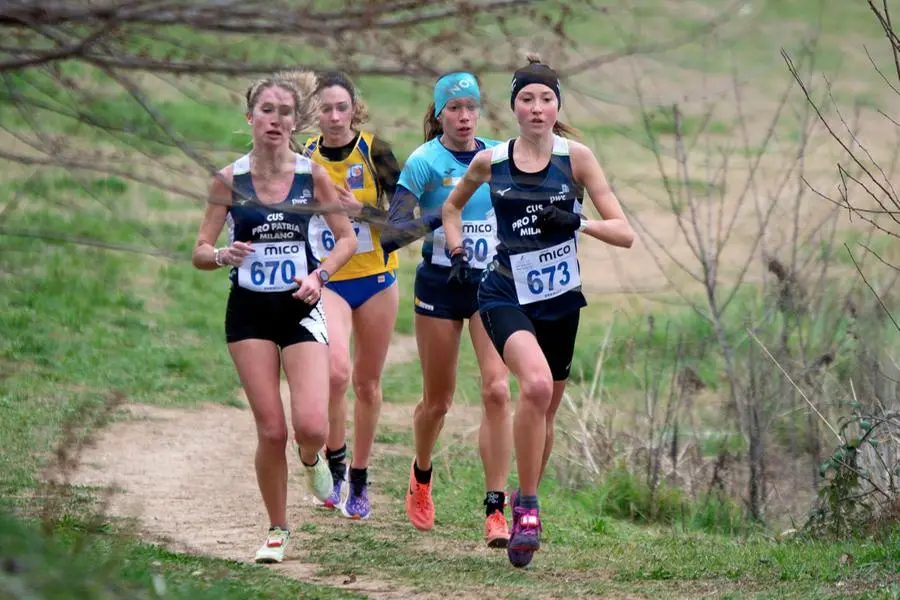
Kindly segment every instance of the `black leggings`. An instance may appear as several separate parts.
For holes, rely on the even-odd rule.
[[[531,332],[535,337],[550,367],[554,382],[568,379],[570,372],[580,315],[580,310],[576,310],[552,320],[539,320],[530,318],[520,306],[504,305],[480,311],[485,328],[495,347],[502,358],[505,344],[509,337],[517,331],[523,330]]]

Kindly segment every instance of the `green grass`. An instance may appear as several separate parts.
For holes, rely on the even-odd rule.
[[[229,561],[212,560],[174,552],[111,535],[92,536],[85,523],[70,518],[59,522],[50,534],[34,524],[21,521],[0,513],[0,557],[5,562],[0,577],[0,597],[81,600],[97,600],[115,598],[229,599],[248,600],[263,597],[296,597],[336,600],[364,597],[333,588],[303,583],[274,573],[268,569]]]
[[[887,595],[899,556],[896,544],[900,532],[892,532],[879,542],[860,540],[826,543],[795,540],[780,543],[761,533],[748,533],[745,538],[703,533],[696,523],[675,522],[671,527],[647,528],[624,521],[603,502],[619,484],[600,485],[574,494],[548,480],[541,494],[545,546],[528,569],[522,571],[507,569],[505,553],[480,549],[479,528],[483,514],[479,498],[483,496],[480,465],[471,447],[457,443],[435,465],[434,490],[437,513],[435,530],[421,535],[408,526],[398,504],[379,506],[381,526],[316,528],[312,553],[326,571],[354,575],[372,575],[406,582],[413,589],[451,592],[463,585],[487,595],[499,593],[552,594],[569,597],[585,594],[630,593],[664,598],[712,587],[721,591],[764,590],[798,598],[809,592],[818,596],[838,591],[834,584],[840,581],[881,590]],[[390,456],[382,459],[381,492],[397,499],[404,495],[408,459]],[[856,559],[852,566],[841,566],[841,556],[848,553]]]

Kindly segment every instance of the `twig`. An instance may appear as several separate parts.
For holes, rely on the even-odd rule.
[[[753,338],[770,359],[779,369],[784,375],[795,389],[803,398],[812,409],[833,433],[837,439],[839,443],[844,444],[843,440],[835,429],[809,399],[803,391],[793,380],[787,372],[769,351],[753,332],[751,328],[747,328],[748,335]]]

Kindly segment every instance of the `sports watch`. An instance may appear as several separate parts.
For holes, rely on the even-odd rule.
[[[317,277],[322,285],[323,285],[328,283],[330,275],[329,275],[328,271],[322,268],[316,270]]]

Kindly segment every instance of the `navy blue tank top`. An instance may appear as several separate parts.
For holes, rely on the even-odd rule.
[[[308,228],[312,212],[297,212],[286,210],[299,205],[310,206],[314,203],[314,184],[311,171],[312,163],[308,158],[297,154],[293,182],[285,199],[281,203],[262,206],[248,201],[245,197],[258,200],[250,172],[250,154],[241,157],[233,163],[233,179],[232,204],[227,214],[230,242],[238,241],[250,243],[254,248],[254,253],[247,256],[241,266],[232,268],[230,275],[233,284],[252,291],[261,292],[279,292],[296,289],[298,285],[293,277],[303,277],[317,268],[319,263],[307,242]]]
[[[577,257],[577,233],[543,232],[535,222],[544,205],[552,204],[563,210],[578,214],[582,213],[583,187],[575,182],[572,172],[568,141],[560,136],[555,136],[549,165],[538,174],[532,175],[520,172],[512,162],[514,139],[492,148],[490,192],[496,219],[499,242],[495,259],[485,272],[479,290],[479,305],[483,310],[505,305],[520,305],[534,319],[553,319],[587,305],[581,290],[580,267]]]

